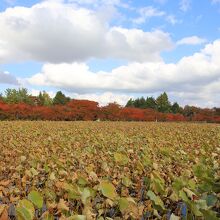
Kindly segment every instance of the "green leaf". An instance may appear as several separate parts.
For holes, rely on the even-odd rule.
[[[157,171],[153,171],[151,174],[151,182],[150,186],[151,188],[154,192],[163,194],[165,191],[165,186],[164,181],[160,176],[160,175]]]
[[[141,161],[142,163],[145,167],[150,166],[151,166],[152,162],[151,160],[147,155],[143,154],[141,156]]]
[[[172,185],[175,191],[176,189],[177,193],[179,191],[185,186],[185,183],[182,178],[176,178]]]
[[[210,220],[208,219],[213,220],[219,220],[219,219],[216,215],[217,213],[213,211],[209,210],[201,210],[202,213],[204,218],[205,219]]]
[[[117,163],[121,165],[126,165],[127,164],[129,160],[127,156],[121,153],[116,152],[115,154],[114,152],[114,158],[116,162]]]
[[[69,199],[80,199],[81,197],[81,193],[79,188],[76,184],[72,184],[64,183],[63,188],[64,190],[68,192],[68,195]]]
[[[82,186],[84,186],[88,184],[88,181],[83,177],[79,177],[77,183]]]
[[[117,196],[114,185],[111,183],[106,181],[102,181],[100,184],[100,188],[103,195],[108,198],[113,199]]]
[[[207,195],[206,200],[208,206],[214,206],[216,203],[218,199],[217,198],[215,195],[211,194],[212,195]]]
[[[132,181],[127,177],[123,177],[122,180],[122,184],[127,187],[131,186],[132,185]]]
[[[44,212],[42,216],[42,220],[54,220],[54,218],[52,214],[51,214],[47,211],[45,212]]]
[[[31,191],[28,196],[28,198],[36,207],[40,209],[41,208],[43,207],[43,198],[39,192],[35,191]]]
[[[189,202],[189,204],[190,208],[194,215],[198,217],[202,216],[202,213],[201,213],[197,204],[193,202]]]
[[[188,198],[186,193],[182,190],[179,192],[179,196],[184,202],[188,203],[190,200]]]
[[[180,217],[177,216],[172,213],[170,217],[170,220],[180,220]]]
[[[196,194],[187,188],[185,187],[184,186],[183,190],[192,201],[193,199],[193,197],[197,195]]]
[[[36,169],[32,167],[30,170],[30,171],[33,176],[37,176],[39,174],[37,170]]]
[[[156,204],[154,205],[157,205],[163,209],[165,209],[163,201],[161,200],[159,196],[155,196],[157,195],[152,191],[150,189],[147,193],[147,195],[150,199],[151,200]]]
[[[206,201],[207,200],[196,200],[195,202],[198,208],[198,209],[202,209],[207,210],[208,208]]]
[[[190,179],[188,182],[188,185],[190,189],[195,190],[196,190],[196,182],[194,180]]]
[[[72,216],[66,219],[71,220],[86,220],[86,216],[82,215],[76,215]]]
[[[177,202],[178,202],[179,198],[177,193],[174,191],[173,191],[171,195],[169,197],[172,201]]]
[[[18,220],[30,220],[34,219],[35,210],[33,205],[29,200],[25,199],[21,200],[20,200],[16,208],[16,212],[17,214]]]
[[[151,189],[155,191],[156,193],[160,193],[163,194],[165,190],[164,187],[163,183],[158,179],[156,179],[156,178],[152,180],[151,183]]]
[[[44,194],[46,199],[54,201],[56,198],[56,193],[53,191],[47,188],[44,190]]]
[[[122,212],[127,209],[129,205],[129,201],[125,198],[120,198],[118,202],[120,211]]]
[[[89,189],[90,188],[84,188],[83,192],[82,193],[81,199],[84,205],[87,203],[87,200],[90,196],[91,198],[91,193]]]

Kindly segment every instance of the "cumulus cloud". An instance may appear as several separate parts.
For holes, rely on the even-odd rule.
[[[90,100],[92,100],[98,102],[100,106],[106,106],[107,104],[115,102],[121,105],[125,105],[127,102],[132,96],[124,94],[115,93],[109,92],[103,92],[105,93],[97,94],[93,93],[91,94],[74,94],[70,96],[77,99]]]
[[[207,40],[203,38],[201,38],[197,36],[189,36],[191,37],[186,37],[178,41],[177,40],[177,45],[197,45],[205,43]]]
[[[106,106],[107,104],[115,102],[121,105],[125,105],[130,98],[134,96],[124,94],[108,92],[100,93],[87,93],[83,94],[72,92],[68,92],[64,91],[65,95],[72,98],[72,99],[89,100],[98,102],[100,106]],[[31,89],[29,93],[30,94],[34,96],[38,96],[40,92],[40,90],[35,89]],[[46,91],[52,99],[53,98],[54,98],[56,94],[56,92],[52,91],[48,90],[50,91]]]
[[[14,76],[7,72],[0,72],[0,83],[3,84],[7,84],[18,85],[18,81],[17,80]]]
[[[181,58],[177,63],[153,62],[138,63],[138,62],[131,63],[126,66],[122,66],[114,69],[110,72],[101,71],[93,73],[85,63],[75,63],[69,64],[65,63],[61,64],[45,64],[43,67],[41,72],[26,80],[31,84],[36,85],[52,86],[65,89],[69,91],[80,93],[85,93],[106,92],[110,91],[116,93],[149,93],[166,91],[169,92],[181,93],[183,90],[185,94],[190,93],[204,94],[208,92],[210,100],[215,96],[215,92],[219,90],[220,74],[220,65],[219,61],[220,57],[220,40],[217,40],[211,44],[207,44],[201,51],[190,56]]]
[[[59,63],[64,62],[71,63],[75,61],[84,61],[94,57],[99,58],[114,58],[132,60],[137,61],[156,60],[160,59],[160,52],[167,49],[171,48],[172,44],[169,34],[158,30],[149,32],[145,32],[139,29],[129,29],[118,27],[110,27],[107,21],[102,19],[92,10],[87,9],[71,4],[63,3],[59,1],[45,1],[29,8],[25,7],[19,7],[9,8],[4,12],[0,13],[0,63],[6,62],[31,60],[55,63]]]

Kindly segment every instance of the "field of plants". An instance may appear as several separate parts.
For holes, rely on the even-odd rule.
[[[214,220],[220,218],[220,126],[215,124],[171,123],[117,122],[20,122],[0,122],[0,220],[15,219],[23,220],[42,219],[80,220],[107,219],[168,219],[172,220],[185,219],[197,219]]]

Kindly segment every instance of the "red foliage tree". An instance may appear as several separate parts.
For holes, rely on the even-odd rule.
[[[121,119],[120,115],[122,107],[119,104],[115,103],[109,103],[108,105],[101,108],[100,111],[100,118],[101,120],[105,120],[116,121]]]
[[[69,121],[78,120],[95,120],[99,119],[104,120],[115,121],[119,120],[126,121],[184,121],[188,120],[195,121],[200,121],[220,123],[220,117],[218,112],[214,109],[203,109],[194,107],[190,107],[187,109],[185,109],[185,118],[183,114],[162,113],[152,109],[143,109],[131,107],[122,107],[116,103],[111,103],[103,107],[99,107],[98,103],[93,101],[85,100],[72,100],[65,105],[45,106],[38,106],[29,105],[24,103],[14,104],[7,104],[0,100],[0,120],[56,120],[54,121],[63,120]]]
[[[98,103],[93,101],[83,100],[72,100],[67,104],[67,108],[68,106],[70,112],[68,114],[70,118],[68,119],[73,120],[96,120],[98,119],[99,111]]]

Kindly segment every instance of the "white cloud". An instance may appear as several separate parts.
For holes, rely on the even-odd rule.
[[[180,0],[179,6],[180,4],[180,10],[184,11],[182,12],[187,12],[191,7],[191,0]]]
[[[160,52],[163,50],[172,49],[172,44],[169,37],[169,34],[163,32],[159,30],[156,30],[152,32],[145,32],[139,29],[127,29],[118,27],[114,27],[109,30],[107,37],[107,42],[106,42],[110,49],[111,56],[115,58],[123,58],[127,60],[134,61],[142,61],[140,62],[149,61],[156,61],[160,60]]]
[[[40,92],[43,92],[41,90],[33,89],[32,88],[29,92],[29,94],[34,96],[38,96]],[[56,92],[50,91],[46,91],[52,99],[53,98],[54,98],[56,94],[54,93]]]
[[[165,15],[165,12],[161,11],[160,11],[157,9],[151,6],[147,6],[149,7],[144,7],[140,9],[139,10],[138,12],[140,16],[132,20],[133,22],[133,23],[137,24],[141,24],[146,22],[149,18],[156,17],[160,17]]]
[[[166,18],[167,21],[173,25],[178,24],[176,23],[180,23],[183,22],[177,19],[176,18],[174,15],[167,15]]]
[[[87,100],[94,101],[98,102],[100,106],[104,106],[110,103],[116,102],[117,103],[121,105],[125,105],[127,102],[132,96],[130,95],[115,93],[110,92],[98,93],[94,93],[82,94],[70,92],[64,92],[66,96],[73,98],[71,99]],[[41,91],[42,90],[32,89],[28,93],[34,96],[38,96]],[[52,91],[46,91],[52,99],[53,98],[54,98],[56,94],[56,92]]]
[[[177,18],[173,15],[168,14],[164,11],[158,10],[157,8],[150,6],[146,7],[144,7],[139,9],[138,12],[139,16],[133,19],[132,20],[133,23],[137,25],[143,24],[143,23],[147,22],[150,18],[157,17],[161,17],[165,18],[165,20],[173,25],[177,24],[175,23],[180,23],[180,21],[176,19]]]
[[[79,93],[89,93],[106,92],[110,91],[113,93],[150,93],[166,91],[172,93],[180,94],[183,90],[185,94],[195,94],[195,97],[204,101],[208,98],[217,105],[216,92],[219,92],[220,74],[220,65],[219,61],[220,57],[220,40],[217,40],[211,44],[206,45],[204,49],[199,52],[187,57],[184,57],[176,63],[166,63],[162,61],[160,62],[131,63],[126,66],[122,66],[114,69],[110,72],[98,71],[100,72],[92,72],[87,65],[83,63],[61,64],[45,64],[43,67],[41,72],[28,79],[28,82],[34,85],[52,86],[64,89],[68,91]],[[195,102],[192,95],[191,100]]]
[[[155,60],[160,60],[160,52],[171,47],[172,43],[169,34],[158,30],[149,32],[145,32],[139,29],[129,29],[117,27],[110,27],[107,21],[95,13],[95,11],[68,4],[55,1],[45,1],[29,8],[23,7],[18,7],[10,8],[0,14],[0,63],[24,61],[31,60],[56,63],[66,62],[71,63],[75,61],[84,61],[94,57],[99,58],[114,58],[138,61]],[[106,16],[110,12],[106,11]]]
[[[177,40],[177,45],[197,45],[202,44],[206,42],[207,42],[207,40],[203,38],[201,38],[197,36],[189,36],[191,37],[186,37],[178,41]]]
[[[109,92],[103,92],[105,93],[97,94],[75,94],[70,96],[77,99],[79,99],[90,100],[98,102],[100,106],[104,106],[108,104],[108,103],[112,103],[115,102],[119,104],[124,106],[127,102],[132,96],[127,95],[125,94],[121,94]]]
[[[0,84],[7,84],[18,85],[18,82],[16,78],[8,72],[0,72]]]

